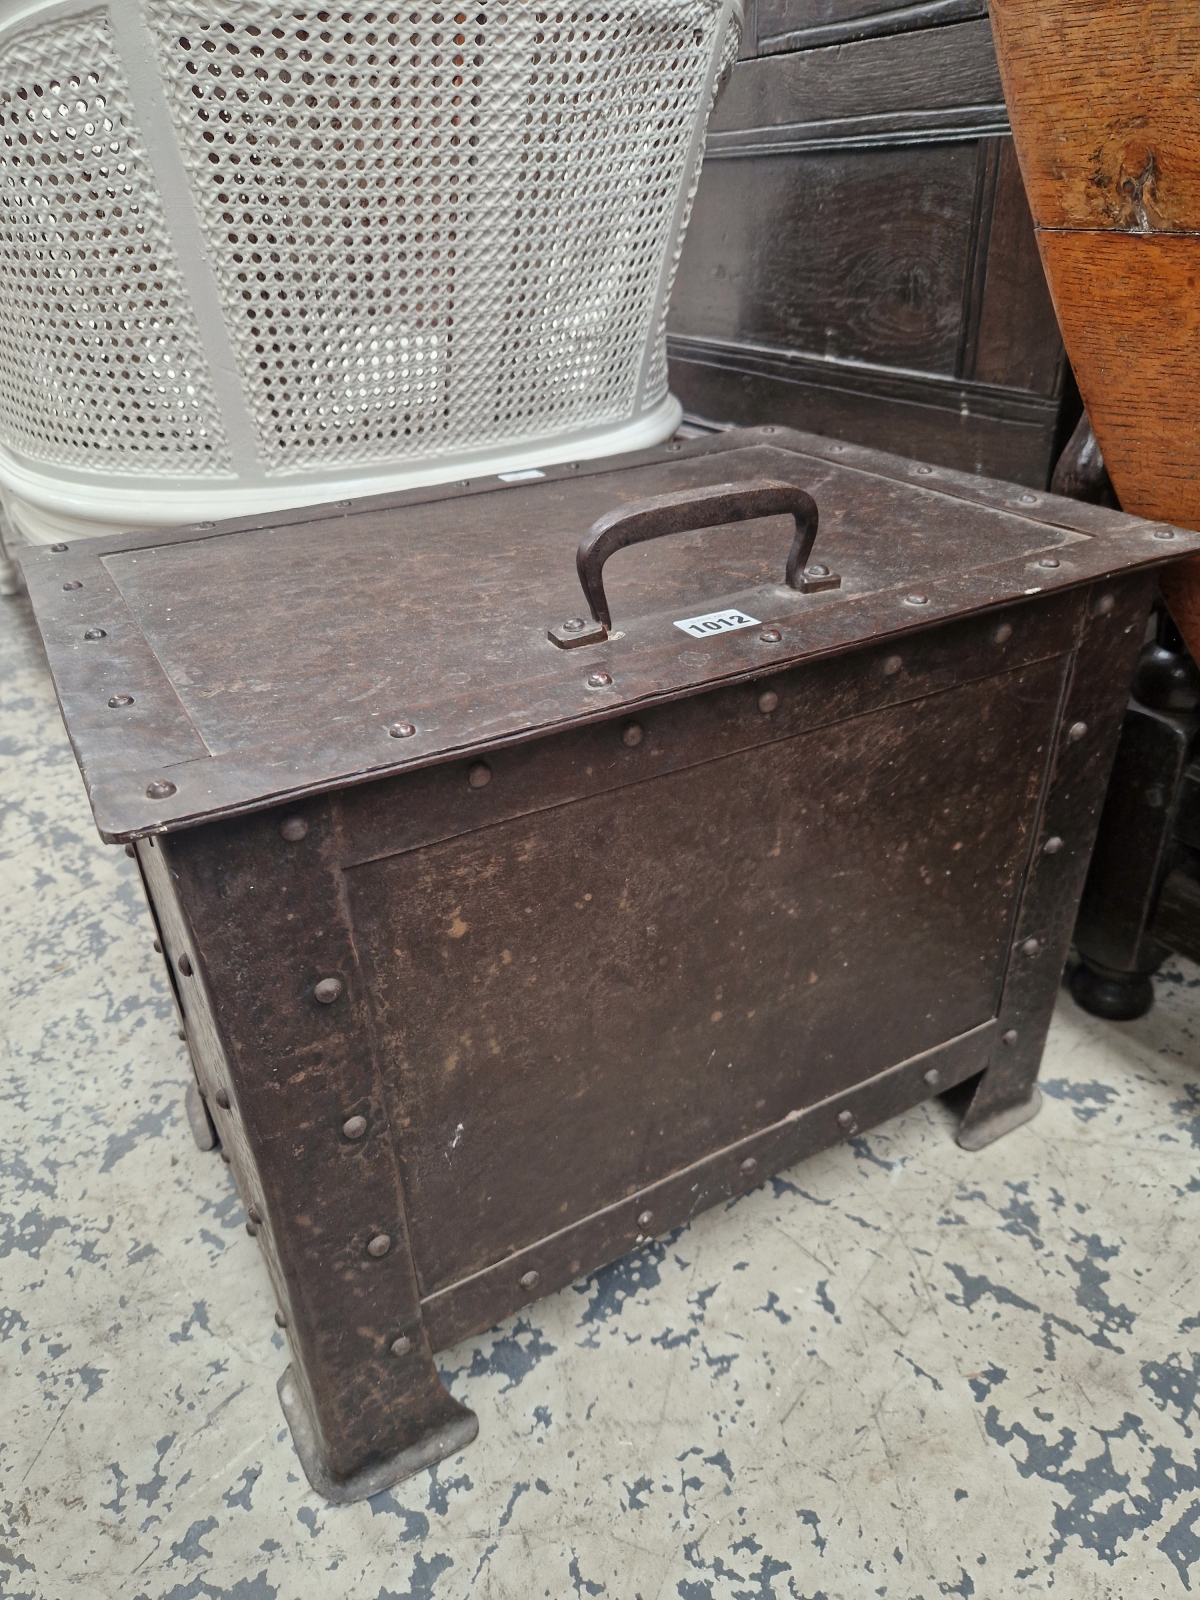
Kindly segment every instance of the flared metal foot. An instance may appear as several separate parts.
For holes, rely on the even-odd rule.
[[[218,1137],[206,1104],[194,1080],[187,1087],[185,1093],[185,1110],[194,1141],[201,1151],[211,1151],[217,1147]]]
[[[1069,990],[1076,1003],[1090,1014],[1109,1020],[1120,1021],[1133,1020],[1146,1014],[1154,1002],[1154,991],[1150,976],[1145,974],[1108,972],[1091,966],[1086,960],[1081,960],[1069,977]]]
[[[1027,1101],[994,1113],[973,1123],[968,1115],[958,1133],[957,1140],[959,1146],[969,1151],[980,1150],[1036,1116],[1041,1109],[1042,1099],[1040,1089],[1034,1084],[1031,1098]]]
[[[308,1413],[301,1399],[290,1364],[276,1386],[299,1459],[311,1486],[333,1504],[349,1504],[368,1498],[439,1461],[455,1454],[473,1441],[478,1433],[478,1419],[467,1407],[456,1406],[456,1413],[438,1428],[428,1433],[414,1444],[342,1480],[334,1479],[325,1469]]]

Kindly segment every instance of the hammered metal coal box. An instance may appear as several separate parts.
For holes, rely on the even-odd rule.
[[[1034,1114],[1037,1072],[1159,563],[1200,548],[1200,537],[1111,511],[802,434],[767,428],[666,445],[635,456],[241,523],[36,549],[22,556],[68,728],[104,839],[130,842],[145,882],[195,1066],[199,1138],[220,1138],[271,1274],[292,1355],[279,1392],[310,1482],[333,1501],[359,1499],[467,1444],[477,1420],[441,1386],[432,1355],[764,1178],[937,1092],[975,1079],[959,1142],[975,1149]]]

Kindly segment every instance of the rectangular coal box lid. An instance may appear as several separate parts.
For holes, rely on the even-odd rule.
[[[1061,498],[779,428],[734,431],[614,460],[277,515],[269,519],[24,549],[20,554],[66,723],[103,838],[120,842],[540,736],[814,661],[1023,600],[1041,600],[1117,572],[1152,566],[1200,547],[1196,535]],[[576,549],[594,523],[646,500],[670,496],[684,502],[657,520],[682,531],[623,548],[602,570],[612,627],[601,637],[576,574]],[[787,514],[706,527],[722,508],[704,492],[758,481],[793,486],[813,499],[820,522],[794,587],[784,579],[793,526]]]
[[[67,725],[103,838],[127,842],[142,875],[195,1072],[188,1103],[196,1139],[226,1155],[270,1274],[292,1358],[278,1392],[309,1481],[333,1501],[357,1500],[463,1447],[477,1421],[443,1386],[433,1355],[813,1153],[946,1090],[968,1084],[958,1143],[976,1150],[1036,1113],[1036,1078],[1159,566],[1200,549],[1196,533],[816,437],[764,427],[664,445],[641,454],[238,523],[23,551],[23,564]]]

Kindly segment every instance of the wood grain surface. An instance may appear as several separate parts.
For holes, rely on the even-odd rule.
[[[1060,323],[1082,395],[1123,508],[1141,516],[1200,525],[1200,433],[1197,429],[1197,386],[1200,373],[1200,236],[1070,230],[1040,232],[1039,241]]]
[[[994,37],[1025,181],[1035,219],[1044,228],[1096,227],[1186,232],[1200,227],[1200,118],[1197,114],[1197,71],[1200,64],[1200,7],[1188,0],[996,0],[991,8]]]
[[[1200,315],[1196,286],[1200,268],[1200,106],[1196,95],[1200,62],[1200,9],[1190,0],[992,0],[990,15],[1020,165],[1063,338],[1106,463],[1124,510],[1193,527],[1200,525],[1200,365]],[[1163,573],[1162,591],[1192,654],[1200,658],[1200,561],[1191,560]]]

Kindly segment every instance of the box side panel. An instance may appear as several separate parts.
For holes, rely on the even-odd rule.
[[[421,1290],[425,1296],[715,1151],[985,1023],[996,1011],[1063,679],[1063,658],[1051,658],[1014,671],[494,825],[353,868],[345,876],[399,1149]],[[652,734],[644,771],[654,773],[654,742],[670,743],[669,715]],[[446,768],[441,810],[463,775]]]

